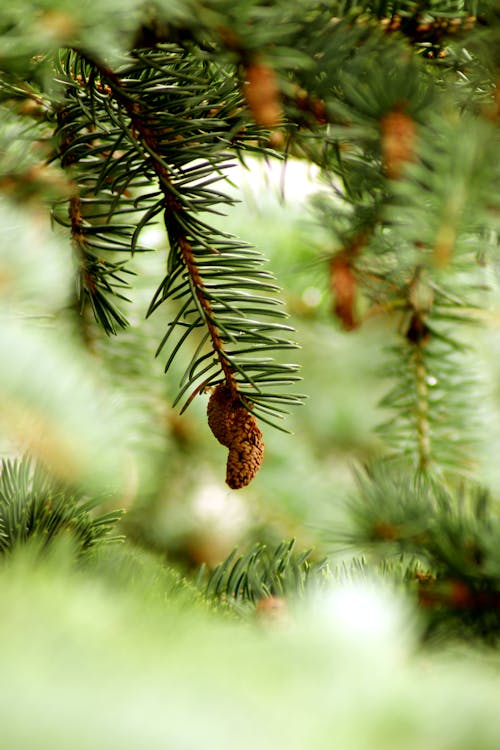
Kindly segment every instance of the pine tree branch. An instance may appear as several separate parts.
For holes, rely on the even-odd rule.
[[[207,327],[211,342],[212,348],[215,353],[224,376],[225,384],[236,398],[239,391],[234,371],[225,355],[224,346],[219,330],[215,322],[216,318],[211,302],[206,293],[199,267],[194,256],[192,244],[188,238],[186,228],[189,224],[188,213],[184,206],[179,194],[172,181],[168,168],[160,155],[161,146],[158,142],[154,130],[148,123],[149,115],[143,109],[140,102],[126,91],[119,76],[109,68],[84,55],[89,62],[97,68],[103,79],[112,88],[114,98],[122,105],[129,116],[132,130],[149,156],[163,196],[165,219],[171,247],[179,248],[183,263],[189,276],[191,291],[196,300],[196,305]]]
[[[110,534],[123,512],[113,511],[100,515],[95,515],[93,511],[100,501],[96,498],[88,499],[79,492],[72,491],[50,476],[41,464],[33,462],[30,457],[26,456],[21,460],[3,460],[0,464],[0,554],[12,553],[21,545],[34,542],[40,545],[40,550],[44,551],[53,543],[64,535],[69,536],[75,545],[76,551],[79,556],[89,552],[99,543],[116,541],[121,538]]]
[[[427,637],[457,637],[461,639],[477,638],[496,645],[500,636],[500,569],[498,556],[500,527],[492,498],[484,487],[473,485],[462,485],[452,490],[421,473],[417,477],[409,475],[404,466],[390,466],[385,463],[371,466],[365,475],[358,475],[358,493],[349,502],[349,519],[351,526],[335,536],[336,541],[364,550],[380,559],[399,561],[407,565],[406,583],[422,608],[427,620]]]
[[[273,549],[268,549],[265,545],[257,544],[245,554],[238,555],[236,549],[210,572],[207,579],[202,569],[199,577],[207,597],[224,601],[235,607],[240,607],[244,604],[256,605],[272,597],[291,597],[303,595],[308,587],[327,579],[328,567],[326,559],[318,562],[311,561],[312,549],[299,553],[295,551],[296,540],[287,541],[282,542]]]
[[[212,187],[229,163],[228,147],[235,141],[237,150],[245,146],[240,134],[244,122],[238,113],[242,95],[224,70],[172,46],[134,54],[132,60],[117,72],[84,51],[68,53],[69,90],[75,102],[60,115],[63,162],[76,167],[84,201],[74,198],[70,210],[70,229],[84,262],[83,277],[96,312],[110,328],[110,316],[120,323],[119,314],[104,310],[106,300],[99,296],[101,288],[117,295],[119,266],[94,261],[90,269],[98,274],[90,279],[84,251],[104,239],[108,249],[135,251],[141,230],[162,214],[169,239],[168,272],[150,303],[149,315],[169,298],[180,305],[159,345],[157,355],[174,334],[178,335],[166,364],[167,371],[185,342],[203,328],[205,332],[186,368],[178,398],[186,396],[185,409],[195,395],[209,387],[223,387],[227,397],[225,405],[235,432],[225,444],[236,462],[254,461],[245,454],[254,455],[257,469],[262,455],[262,438],[251,411],[266,421],[271,417],[283,418],[282,404],[301,403],[301,397],[279,395],[275,387],[296,382],[295,366],[272,361],[266,355],[271,351],[296,347],[281,335],[293,329],[268,319],[285,317],[273,296],[277,290],[272,275],[260,268],[262,260],[254,250],[211,227],[199,213],[217,213],[215,206],[234,202]],[[131,208],[141,216],[135,228],[114,222],[114,216]],[[242,487],[252,477],[243,470],[230,471],[228,463],[228,483]],[[92,203],[85,217],[81,208],[104,197],[107,213],[104,223],[99,221]],[[144,193],[143,185],[158,185],[153,192]],[[107,270],[115,286],[107,284]],[[245,137],[252,138],[251,127]]]

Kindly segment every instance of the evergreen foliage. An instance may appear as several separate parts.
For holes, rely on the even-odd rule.
[[[494,403],[483,382],[476,340],[497,321],[499,184],[500,18],[495,0],[106,0],[20,0],[0,9],[0,453],[0,579],[3,588],[0,639],[8,646],[2,663],[7,699],[0,713],[3,741],[10,750],[39,747],[208,747],[425,748],[497,750],[500,740],[497,705],[500,568],[498,507],[480,472],[480,457],[489,444],[486,416]],[[376,362],[385,388],[371,462],[345,512],[317,540],[337,557],[325,562],[310,549],[311,529],[296,544],[297,523],[266,530],[265,521],[279,515],[279,479],[254,512],[247,553],[238,554],[219,529],[218,564],[186,533],[186,571],[196,563],[198,578],[168,568],[176,554],[157,526],[182,525],[171,506],[183,504],[184,518],[191,513],[188,494],[211,479],[216,446],[200,448],[201,403],[214,438],[228,450],[226,482],[232,490],[248,486],[263,463],[265,430],[285,441],[299,469],[308,451],[327,454],[332,499],[341,515],[334,451],[308,447],[307,435],[285,436],[289,411],[307,400],[295,390],[301,377],[294,324],[288,249],[277,262],[281,275],[267,268],[267,237],[258,249],[248,242],[251,220],[245,216],[234,235],[227,227],[236,207],[239,169],[267,163],[286,167],[297,160],[316,169],[321,185],[311,201],[314,223],[302,252],[331,300],[312,331],[325,351],[332,331],[356,339],[364,329],[381,343]],[[430,656],[429,642],[467,645],[471,668],[434,662],[431,678],[423,674],[420,653]],[[209,500],[229,516],[228,503],[252,505],[254,487],[237,497],[217,486]],[[104,500],[131,507],[123,537],[114,536],[122,511],[97,512]],[[294,628],[265,614],[274,601],[293,615]],[[22,701],[36,724],[21,723],[8,701]],[[131,539],[167,555],[167,563],[133,547]],[[67,638],[68,665],[49,653]],[[53,673],[55,701],[39,709]],[[472,648],[489,647],[490,673]],[[477,704],[468,695],[468,677],[480,688]],[[263,615],[264,636],[251,622],[255,611]],[[97,721],[76,732],[86,711]],[[207,499],[197,497],[202,527]],[[219,730],[229,715],[233,722],[227,736]],[[74,689],[75,703],[61,690]],[[165,728],[165,706],[173,709]]]
[[[494,644],[499,640],[499,597],[500,589],[498,544],[500,536],[499,516],[489,492],[480,486],[461,486],[452,493],[445,486],[422,475],[412,478],[400,471],[390,471],[385,467],[378,467],[359,477],[359,492],[350,503],[351,527],[342,540],[387,560],[406,560],[406,577],[415,590],[419,602],[428,615],[427,633],[429,637],[443,636],[464,639],[478,638]]]
[[[166,273],[150,303],[149,314],[162,311],[167,301],[175,302],[156,353],[169,346],[165,371],[191,340],[176,400],[187,406],[196,394],[223,383],[238,404],[268,422],[283,417],[284,406],[301,403],[301,397],[278,390],[297,381],[296,366],[275,359],[276,350],[293,348],[273,280],[257,251],[213,226],[211,217],[234,201],[217,187],[231,161],[249,152],[298,154],[318,164],[331,189],[320,205],[321,220],[329,229],[330,274],[336,315],[347,330],[360,324],[359,293],[374,309],[404,316],[393,371],[396,383],[384,402],[395,414],[384,426],[384,438],[410,456],[419,469],[458,467],[466,462],[469,438],[464,432],[467,373],[457,382],[457,357],[464,345],[449,327],[470,318],[469,308],[478,302],[466,289],[476,287],[474,270],[479,256],[483,264],[493,246],[498,204],[492,186],[498,178],[495,129],[495,10],[486,3],[477,18],[475,7],[455,3],[393,6],[301,2],[285,3],[202,3],[152,4],[132,33],[129,23],[140,13],[121,14],[129,50],[113,48],[108,39],[89,44],[82,15],[57,9],[27,15],[25,53],[13,52],[19,20],[5,14],[3,99],[17,122],[36,116],[28,138],[49,143],[70,181],[70,197],[57,202],[53,217],[69,231],[78,268],[76,293],[82,312],[88,304],[105,332],[114,333],[128,324],[121,304],[131,283],[128,256],[147,249],[139,242],[142,229],[162,219],[170,242]],[[55,38],[44,56],[33,57],[30,23],[44,27]],[[33,170],[10,166],[10,190],[33,189]],[[468,38],[477,39],[473,57],[467,50]]]
[[[205,594],[210,598],[219,598],[234,604],[248,602],[255,604],[272,597],[291,596],[304,593],[306,587],[319,582],[322,576],[326,577],[326,560],[316,563],[309,561],[312,549],[301,553],[294,552],[295,540],[280,543],[274,550],[269,550],[265,545],[257,544],[248,553],[238,555],[235,549],[226,560],[215,567],[211,572],[205,586]]]
[[[297,398],[276,395],[265,388],[294,382],[293,367],[277,364],[254,354],[295,346],[279,334],[291,329],[268,318],[285,317],[268,293],[277,291],[268,272],[261,269],[259,254],[236,240],[222,235],[198,216],[202,212],[217,213],[216,206],[231,201],[211,187],[229,161],[227,150],[234,140],[240,150],[253,135],[251,128],[242,135],[243,122],[232,113],[242,104],[232,81],[221,68],[172,44],[134,55],[135,61],[116,72],[77,53],[69,52],[62,64],[71,104],[58,112],[59,155],[63,165],[78,169],[79,194],[71,200],[67,224],[81,257],[81,286],[102,326],[110,333],[127,322],[109,297],[120,295],[125,282],[120,273],[122,263],[102,261],[96,253],[126,250],[131,253],[141,249],[138,243],[140,231],[160,214],[165,222],[170,248],[167,273],[153,298],[148,313],[153,314],[168,298],[178,302],[178,310],[157,348],[158,355],[172,336],[180,332],[165,366],[166,371],[190,334],[201,332],[182,379],[178,398],[217,384],[224,382],[258,412],[281,413],[272,401],[297,402]],[[113,223],[113,218],[135,211],[135,224]]]
[[[91,512],[103,501],[99,498],[86,498],[78,491],[71,493],[64,484],[51,477],[41,465],[32,463],[27,457],[16,461],[3,460],[0,469],[0,554],[6,554],[30,542],[37,543],[42,551],[65,535],[69,537],[79,556],[90,551],[101,541],[116,541],[119,537],[109,535],[122,513],[118,509],[101,515],[96,515]]]

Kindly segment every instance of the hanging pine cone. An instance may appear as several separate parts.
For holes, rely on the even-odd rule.
[[[207,407],[208,423],[214,435],[220,443],[229,448],[226,477],[227,484],[233,489],[239,489],[249,484],[259,469],[263,458],[263,441],[262,434],[252,414],[242,405],[240,400],[226,384],[219,384],[211,394]]]
[[[211,430],[218,441],[224,446],[229,447],[232,439],[232,426],[235,407],[235,401],[233,392],[224,382],[215,387],[208,402],[207,409],[208,423]]]
[[[226,483],[233,489],[239,489],[249,484],[255,476],[261,465],[263,458],[263,450],[264,446],[262,434],[258,427],[255,419],[245,408],[240,406],[234,422],[233,438],[230,446],[227,464]]]

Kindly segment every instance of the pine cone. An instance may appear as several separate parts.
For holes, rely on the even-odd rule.
[[[211,430],[218,441],[224,446],[229,447],[232,439],[232,426],[235,408],[235,402],[234,395],[230,388],[225,384],[221,382],[213,391],[208,402],[207,409],[208,423]]]
[[[233,439],[230,446],[227,464],[226,483],[233,489],[239,489],[249,484],[256,474],[262,464],[264,446],[262,434],[257,425],[255,418],[243,407],[239,406],[235,419]]]
[[[219,384],[211,394],[207,407],[208,423],[214,435],[221,444],[229,448],[226,477],[227,484],[233,489],[241,488],[249,484],[259,469],[263,458],[263,437],[254,417],[241,403],[232,390],[225,384]]]

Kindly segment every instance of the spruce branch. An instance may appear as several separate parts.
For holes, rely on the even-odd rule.
[[[394,379],[394,386],[380,404],[394,414],[379,430],[396,455],[409,455],[416,470],[470,470],[479,412],[472,408],[472,389],[478,387],[462,332],[465,325],[478,324],[487,299],[483,265],[497,252],[498,202],[494,186],[498,181],[497,138],[487,117],[433,112],[436,91],[423,95],[420,80],[428,75],[419,63],[409,62],[406,69],[410,74],[404,81],[400,70],[388,78],[386,92],[377,91],[381,83],[373,74],[373,88],[363,100],[353,83],[338,111],[350,112],[350,119],[363,126],[364,132],[346,124],[344,131],[346,140],[351,132],[354,142],[346,147],[333,137],[324,147],[322,168],[334,191],[330,200],[323,196],[315,201],[322,223],[331,232],[330,278],[336,316],[348,331],[359,324],[358,300],[363,294],[372,306],[367,315],[383,311],[392,316],[399,330],[397,343],[389,348],[383,374]],[[420,100],[425,117],[413,107]],[[365,66],[362,54],[357,62],[358,71]]]
[[[116,261],[115,255],[146,250],[136,242],[136,225],[130,219],[136,212],[133,190],[140,188],[141,182],[134,171],[130,156],[121,150],[122,136],[113,119],[109,118],[108,101],[110,93],[75,54],[67,52],[61,55],[59,74],[65,83],[66,100],[56,105],[57,127],[55,133],[58,158],[73,180],[73,194],[68,204],[64,201],[56,202],[53,212],[54,220],[69,231],[78,270],[76,293],[82,312],[89,301],[96,320],[108,334],[116,334],[117,328],[124,328],[129,323],[115,300],[129,301],[123,292],[130,287],[127,277],[133,273],[126,267],[127,260]]]
[[[423,474],[411,477],[402,465],[377,464],[368,468],[365,474],[358,474],[358,492],[349,500],[348,509],[350,526],[334,538],[339,542],[363,550],[371,557],[405,563],[407,568],[405,580],[422,608],[427,619],[427,637],[479,638],[496,644],[500,635],[500,561],[498,556],[500,527],[493,500],[486,488],[473,484],[463,484],[453,490]]]
[[[93,250],[99,248],[99,235],[93,231],[97,228],[84,222],[81,212],[81,199],[73,196],[70,200],[69,211],[69,218],[72,243],[76,256],[80,261],[80,273],[78,295],[81,301],[82,311],[88,298],[96,319],[107,333],[116,333],[116,325],[122,328],[127,327],[127,321],[118,308],[110,302],[110,296],[128,301],[126,297],[119,291],[130,286],[119,272],[132,273],[125,268],[123,262],[117,263],[97,256]],[[105,224],[101,231],[105,236],[107,228]],[[116,241],[117,228],[113,226],[112,230],[115,234]]]
[[[396,274],[387,273],[388,298],[395,299],[398,286],[401,303],[398,308],[406,311],[402,332],[406,340],[397,347],[392,373],[399,382],[381,403],[399,415],[381,428],[385,438],[405,453],[404,424],[414,414],[417,466],[421,469],[442,465],[463,471],[470,463],[467,454],[474,442],[478,416],[471,411],[470,386],[478,387],[466,357],[467,346],[459,332],[465,325],[478,324],[480,310],[485,304],[485,279],[479,262],[486,249],[482,239],[494,230],[497,219],[492,189],[496,167],[490,149],[494,149],[494,139],[486,122],[471,122],[466,130],[453,124],[447,138],[441,122],[441,137],[425,137],[421,129],[420,158],[406,167],[406,179],[393,182],[393,197],[386,212],[390,231],[396,229],[400,241],[408,248],[404,256],[414,266],[408,265],[406,273],[412,274],[410,282],[405,286],[403,265],[399,262]],[[405,359],[408,368],[406,375],[401,365]],[[417,187],[424,192],[417,201]]]
[[[416,428],[418,447],[418,469],[423,472],[428,468],[431,461],[430,427],[429,420],[429,405],[428,390],[430,378],[426,371],[423,349],[420,341],[415,343],[414,362],[417,400],[416,409]]]
[[[2,460],[0,467],[0,554],[12,553],[18,546],[34,541],[40,544],[42,551],[46,549],[56,540],[67,534],[74,543],[79,556],[89,552],[99,543],[115,541],[119,538],[110,533],[121,516],[122,511],[113,511],[100,515],[95,515],[94,510],[101,500],[87,498],[79,492],[69,490],[64,484],[56,480],[47,473],[41,464],[32,461],[28,455],[19,460]]]
[[[234,201],[213,187],[233,161],[229,148],[244,149],[241,95],[231,75],[202,55],[190,54],[171,44],[151,50],[135,51],[132,59],[117,71],[83,52],[67,52],[66,75],[72,105],[61,110],[59,132],[62,162],[77,168],[81,195],[71,202],[69,223],[74,243],[83,259],[83,281],[96,313],[107,329],[124,322],[119,313],[110,307],[105,293],[119,295],[124,282],[122,264],[100,259],[93,248],[135,252],[141,230],[162,215],[169,241],[167,272],[150,304],[148,316],[169,300],[179,305],[156,352],[173,343],[165,371],[189,338],[197,342],[182,379],[179,394],[186,408],[197,393],[221,385],[230,393],[229,408],[235,415],[228,465],[228,481],[233,488],[248,484],[262,458],[262,437],[255,422],[254,414],[266,421],[283,418],[283,405],[301,403],[301,397],[279,393],[275,387],[293,384],[298,378],[295,365],[280,364],[268,356],[271,351],[297,347],[287,336],[292,329],[278,320],[286,317],[276,296],[277,289],[272,274],[262,268],[262,257],[252,248],[209,225],[204,216],[218,213],[217,205],[229,205]],[[115,214],[131,210],[140,216],[136,226],[115,221]],[[249,455],[256,456],[256,465],[248,472]],[[245,138],[253,138],[252,128],[246,129]],[[229,470],[236,460],[236,473]]]
[[[315,562],[311,560],[312,549],[301,552],[295,551],[296,539],[282,542],[272,550],[261,544],[257,544],[245,554],[240,554],[235,550],[209,573],[207,581],[204,570],[200,571],[200,579],[207,597],[224,601],[235,607],[240,607],[244,604],[256,605],[272,597],[290,597],[303,595],[307,587],[326,579],[328,568],[326,560]]]
[[[416,273],[408,286],[402,290],[402,304],[400,308],[403,316],[397,343],[389,349],[384,374],[393,380],[394,384],[380,403],[380,407],[392,411],[393,416],[378,428],[388,446],[392,447],[395,456],[408,456],[418,471],[439,471],[450,468],[466,473],[471,468],[470,452],[476,436],[477,413],[473,413],[468,395],[473,387],[479,387],[469,362],[470,350],[449,326],[450,312],[440,288],[431,284],[428,276],[417,266]],[[458,309],[454,315],[456,324],[466,324],[468,309],[463,301],[464,311]]]

